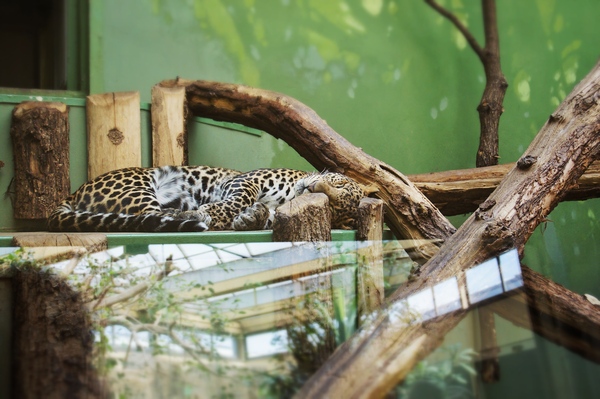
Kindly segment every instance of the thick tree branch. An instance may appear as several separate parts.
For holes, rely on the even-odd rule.
[[[478,55],[482,62],[484,61],[484,50],[479,44],[474,36],[462,22],[452,13],[434,0],[425,0],[425,3],[431,7],[441,15],[449,20],[461,33],[467,41],[475,53]]]
[[[445,216],[472,213],[496,188],[509,171],[515,167],[514,163],[486,167],[412,175],[407,176]],[[600,161],[595,161],[578,180],[575,186],[568,191],[563,199],[565,201],[578,201],[600,197]]]
[[[456,278],[460,287],[465,283],[464,270],[511,247],[521,250],[535,228],[550,212],[598,154],[600,147],[600,63],[573,91],[550,118],[522,157],[533,162],[521,162],[511,170],[494,192],[443,246],[433,258],[422,267],[420,276],[392,294],[390,303],[398,303],[404,298],[438,282]],[[467,314],[465,309],[422,323],[412,323],[401,317],[392,318],[385,314],[378,318],[370,331],[354,337],[340,347],[315,376],[307,382],[300,393],[299,397],[381,397],[398,382],[402,380],[413,366],[439,345],[443,338]],[[570,307],[569,295],[554,295],[553,299],[566,308]],[[533,298],[527,303],[538,311],[544,311],[544,306]],[[527,294],[531,293],[531,280],[525,280]],[[572,325],[566,328],[580,329],[582,326]],[[561,293],[569,292],[560,286]]]
[[[489,305],[492,310],[502,317],[523,328],[530,329],[549,340],[568,349],[593,362],[600,363],[600,310],[598,306],[591,303],[582,295],[571,292],[558,284],[524,266],[522,272],[525,287],[523,291],[504,300],[494,302]]]

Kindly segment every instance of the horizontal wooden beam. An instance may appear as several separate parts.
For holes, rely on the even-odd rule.
[[[512,163],[486,167],[409,175],[407,176],[444,215],[449,216],[473,212],[494,190],[505,176],[516,165]],[[576,186],[572,187],[565,195],[563,201],[576,201],[600,197],[600,161],[595,161],[579,179]]]

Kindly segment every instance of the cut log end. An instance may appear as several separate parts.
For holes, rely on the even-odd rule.
[[[312,193],[303,195],[279,207],[276,212],[273,225],[273,241],[283,242],[288,241],[331,241],[331,214],[327,195],[320,193]]]

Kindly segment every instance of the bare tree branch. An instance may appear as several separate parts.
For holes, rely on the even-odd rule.
[[[485,43],[485,47],[481,48],[471,32],[460,22],[456,16],[433,0],[425,0],[426,3],[443,16],[450,20],[463,35],[482,62],[486,76],[486,85],[481,99],[477,108],[480,119],[480,141],[476,161],[477,167],[497,165],[499,156],[498,132],[500,118],[503,112],[503,100],[508,84],[501,70],[499,39],[496,8],[495,0],[482,0],[482,7]]]
[[[147,280],[130,287],[118,293],[105,298],[105,296],[109,291],[109,289],[104,290],[99,299],[89,302],[86,306],[92,311],[107,307],[111,307],[118,303],[126,301],[146,291],[156,282],[161,280],[173,270],[171,262],[167,261],[163,270],[147,278]]]
[[[108,325],[122,325],[128,329],[132,334],[133,339],[137,342],[136,334],[141,331],[146,331],[155,334],[165,335],[169,337],[188,354],[206,371],[210,371],[210,369],[206,366],[205,361],[198,353],[209,354],[211,351],[202,345],[194,346],[187,344],[174,330],[172,324],[168,327],[154,323],[146,323],[132,322],[129,317],[121,316],[117,316],[108,320]]]
[[[500,183],[507,173],[516,166],[512,163],[479,168],[445,171],[407,176],[445,216],[464,214],[472,212],[487,198]],[[569,190],[562,201],[578,201],[600,197],[600,161],[595,161],[578,180],[576,185]]]
[[[458,18],[458,17],[442,6],[434,0],[425,0],[425,3],[431,7],[444,17],[448,19],[462,34],[469,44],[475,53],[478,55],[482,62],[484,61],[484,50],[479,44],[476,39],[473,35],[468,29]]]

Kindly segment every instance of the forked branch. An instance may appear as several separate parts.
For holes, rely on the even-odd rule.
[[[485,46],[481,47],[474,36],[462,22],[451,12],[433,0],[425,0],[425,3],[450,21],[461,33],[482,62],[486,77],[486,85],[481,99],[477,108],[480,119],[480,141],[476,161],[476,166],[489,166],[498,164],[499,152],[498,135],[500,118],[503,112],[503,101],[508,84],[501,70],[499,38],[495,0],[482,0],[482,5]]]

